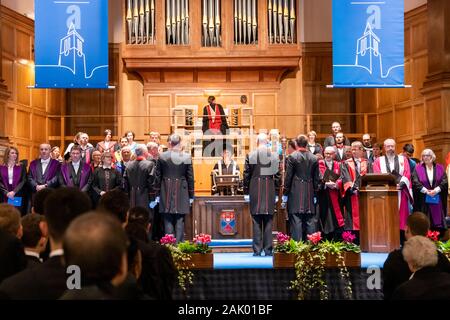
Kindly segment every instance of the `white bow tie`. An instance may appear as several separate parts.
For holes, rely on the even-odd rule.
[[[50,158],[46,160],[41,159],[41,164],[49,164],[50,160]]]

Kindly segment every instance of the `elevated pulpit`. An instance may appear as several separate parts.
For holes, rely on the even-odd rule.
[[[373,252],[386,253],[391,251],[400,247],[399,213],[398,208],[398,191],[396,187],[396,179],[394,175],[388,174],[368,174],[362,177],[360,193],[360,244],[362,252]]]

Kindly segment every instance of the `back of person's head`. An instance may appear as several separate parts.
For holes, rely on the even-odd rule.
[[[49,235],[54,241],[61,241],[68,226],[78,216],[91,210],[91,202],[88,196],[77,188],[68,187],[66,188],[57,189],[48,196],[44,203],[44,214],[48,225]]]
[[[411,271],[414,272],[425,267],[429,267],[436,266],[438,260],[437,249],[435,244],[429,239],[423,236],[414,236],[405,242],[402,252],[404,259],[408,264]]]
[[[428,218],[424,213],[420,212],[415,212],[408,216],[407,221],[407,232],[412,236],[426,236],[430,228],[430,222]]]
[[[144,145],[140,144],[136,147],[135,152],[136,156],[138,157],[145,156],[145,155],[147,152],[147,147]]]
[[[107,192],[101,197],[98,205],[97,210],[109,213],[118,218],[121,223],[126,223],[128,219],[128,211],[130,208],[130,202],[128,196],[123,191],[115,189],[117,190],[112,190]]]
[[[43,215],[44,213],[44,205],[45,201],[49,195],[53,193],[56,190],[49,188],[44,188],[37,192],[34,196],[32,208],[32,212],[34,213]]]
[[[149,242],[148,232],[147,228],[142,225],[140,223],[132,222],[131,222],[126,225],[125,229],[126,233],[130,239],[132,238],[141,241],[145,243]]]
[[[181,141],[181,136],[177,134],[174,134],[170,135],[169,139],[168,139],[171,146],[174,147],[179,145]]]
[[[150,214],[150,212],[147,208],[141,207],[137,206],[139,207],[134,207],[129,210],[129,217],[128,219],[129,223],[137,223],[145,227],[152,223],[152,218]]]
[[[40,214],[31,214],[31,213],[22,217],[21,221],[23,229],[23,235],[21,240],[25,248],[35,248],[43,241],[41,244],[42,249],[44,249],[46,242],[44,237],[46,236],[43,231],[44,229],[43,222],[45,221],[45,217]]]
[[[127,237],[120,223],[113,217],[102,213],[90,212],[75,219],[68,228],[64,237],[63,246],[66,266],[75,265],[80,268],[83,282],[92,284],[96,283],[109,282],[118,276],[124,278],[116,284],[122,283],[125,278],[127,271],[127,260],[126,256],[128,241]]]
[[[3,203],[4,204],[0,204],[0,229],[14,236],[14,237],[21,238],[22,235],[21,218],[20,212],[17,209],[11,205]]]
[[[414,154],[414,152],[415,150],[413,145],[408,143],[403,146],[403,151],[410,154]]]
[[[300,148],[306,148],[307,144],[308,144],[308,140],[306,136],[304,135],[299,135],[296,140],[297,146]]]

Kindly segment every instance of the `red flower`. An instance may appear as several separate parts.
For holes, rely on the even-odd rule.
[[[175,244],[176,242],[176,238],[171,234],[166,234],[165,236],[161,238],[160,243],[164,245],[167,244],[172,245],[170,244]]]
[[[342,238],[344,241],[345,242],[349,243],[353,243],[353,242],[356,238],[356,236],[350,231],[345,231],[344,233],[343,231]]]
[[[207,234],[205,234],[201,233],[201,234],[195,236],[193,240],[195,243],[200,244],[207,244],[211,242],[211,235]]]
[[[319,231],[310,235],[307,235],[307,239],[313,243],[315,245],[322,239],[321,234],[321,232]]]
[[[277,234],[277,243],[281,244],[281,245],[290,240],[290,237],[287,235],[283,233],[279,232]]]
[[[427,234],[427,238],[428,238],[433,241],[435,242],[438,241],[439,231],[431,231],[429,230]]]

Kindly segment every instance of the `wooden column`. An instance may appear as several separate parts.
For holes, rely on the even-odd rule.
[[[438,162],[444,162],[445,156],[450,150],[450,32],[450,1],[446,0],[429,0],[427,5],[428,9],[428,72],[426,80],[423,85],[422,92],[425,97],[425,111],[427,133],[424,137],[425,146],[434,150],[436,154]]]
[[[7,113],[6,105],[7,101],[10,97],[11,93],[9,92],[2,75],[3,75],[2,67],[3,63],[2,32],[2,21],[3,19],[1,5],[1,0],[0,1],[0,146],[5,144],[9,144],[9,142],[6,133],[6,111]]]

